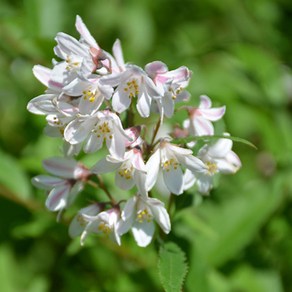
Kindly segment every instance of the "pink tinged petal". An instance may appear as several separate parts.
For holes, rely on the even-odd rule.
[[[120,70],[123,71],[125,70],[125,63],[124,61],[122,49],[120,40],[118,39],[117,39],[114,44],[113,47],[113,55],[115,59]]]
[[[39,65],[35,65],[33,68],[33,73],[36,78],[43,84],[47,87],[49,87],[49,82],[52,70],[43,66]]]
[[[100,149],[102,148],[103,144],[103,137],[97,137],[95,133],[91,133],[86,141],[84,148],[84,152],[87,153],[91,153],[95,152]]]
[[[79,15],[76,16],[76,21],[75,25],[77,30],[80,34],[82,39],[83,40],[87,43],[92,47],[99,49],[99,47],[96,42],[94,38],[92,36],[84,23]]]
[[[132,155],[128,158],[130,159],[132,164],[134,168],[138,170],[146,173],[147,171],[146,166],[143,159],[141,151],[137,149],[134,149],[129,151]]]
[[[168,78],[170,80],[174,83],[187,81],[190,77],[190,72],[188,68],[184,66],[183,66],[171,71],[170,71],[165,74]]]
[[[85,121],[81,121],[77,119],[75,119],[67,125],[64,132],[64,136],[65,140],[71,144],[77,144],[85,140],[94,126],[95,122],[96,124],[96,119],[86,119]]]
[[[193,134],[199,136],[210,135],[214,135],[214,128],[211,122],[202,117],[198,116],[193,120],[193,125],[195,133]]]
[[[168,171],[163,169],[163,176],[165,184],[170,192],[177,195],[181,194],[183,191],[183,173],[180,167],[175,168],[171,167],[170,168]]]
[[[66,102],[58,102],[57,105],[59,111],[66,116],[69,117],[75,116],[79,112],[78,108]]]
[[[64,179],[59,178],[46,175],[39,175],[37,176],[32,178],[32,184],[37,187],[40,188],[49,190],[56,186],[61,185],[65,183]]]
[[[212,121],[217,121],[222,118],[225,113],[226,107],[224,106],[222,107],[216,108],[204,109],[200,109],[200,114],[206,119]]]
[[[184,190],[188,190],[190,188],[195,184],[196,180],[196,178],[193,172],[192,172],[188,169],[186,169],[186,170],[183,177],[183,188]]]
[[[146,164],[147,174],[146,184],[147,188],[148,191],[152,189],[157,179],[160,167],[160,161],[161,159],[160,154],[160,150],[158,150],[154,152],[149,159]]]
[[[124,92],[124,91],[123,87],[115,92],[112,98],[112,104],[113,108],[116,112],[121,113],[126,110],[130,106],[131,102],[131,98],[130,98],[128,93]]]
[[[46,201],[46,206],[49,210],[54,211],[56,211],[64,209],[67,205],[67,201],[70,190],[70,185],[68,184],[64,185],[62,185],[55,188],[50,192]]]
[[[152,240],[155,228],[153,221],[149,222],[145,221],[143,223],[135,222],[132,228],[132,232],[136,242],[138,246],[142,247],[146,247],[151,241]]]
[[[146,173],[141,172],[136,170],[134,173],[134,180],[138,190],[139,194],[140,194],[145,197],[147,197],[146,180],[147,176]]]
[[[32,113],[41,115],[54,114],[57,112],[56,106],[53,103],[53,99],[57,97],[56,96],[55,94],[45,94],[34,98],[29,102],[27,106],[27,110]]]
[[[124,177],[119,174],[119,170],[118,170],[115,175],[115,182],[118,187],[124,190],[128,190],[132,188],[133,187],[135,183],[133,177],[129,178],[128,179]]]
[[[94,173],[98,174],[102,173],[106,173],[111,172],[117,169],[123,163],[113,163],[109,161],[105,158],[103,158],[92,167],[91,171]]]
[[[155,79],[155,76],[158,74],[162,74],[167,72],[168,71],[168,67],[163,62],[159,61],[155,61],[150,63],[149,63],[145,66],[145,70],[148,75],[153,79]]]
[[[201,95],[200,98],[200,103],[199,108],[202,109],[207,109],[211,108],[212,104],[212,103],[209,97],[205,95]]]
[[[171,229],[171,225],[169,215],[166,209],[165,208],[163,203],[156,199],[149,199],[148,204],[150,208],[155,219],[155,220],[165,233],[167,234],[169,233]]]
[[[68,159],[59,157],[55,157],[55,158],[48,159],[43,161],[43,166],[46,170],[52,174],[65,178],[74,178],[74,172],[77,165],[76,161],[72,159]]]

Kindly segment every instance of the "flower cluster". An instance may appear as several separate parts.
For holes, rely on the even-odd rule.
[[[198,137],[214,135],[213,122],[220,120],[225,112],[225,107],[212,107],[210,97],[201,96],[198,106],[181,106],[180,110],[186,112],[186,118],[181,127],[177,126],[171,132],[164,135],[158,130],[174,116],[176,103],[190,101],[190,94],[186,89],[191,77],[191,71],[184,66],[171,70],[161,61],[155,61],[148,64],[143,69],[136,65],[125,63],[119,39],[114,43],[112,53],[103,50],[94,39],[79,16],[76,17],[76,28],[80,36],[79,41],[66,33],[58,33],[55,39],[57,43],[54,50],[58,60],[53,60],[52,70],[37,64],[33,69],[34,76],[47,87],[45,93],[31,100],[26,108],[32,113],[46,116],[47,124],[44,132],[51,137],[62,137],[64,144],[62,157],[55,157],[44,161],[43,166],[51,175],[40,175],[32,178],[35,185],[48,191],[46,205],[49,210],[61,212],[69,207],[83,190],[86,184],[97,187],[97,191],[104,191],[110,200],[107,202],[96,201],[81,209],[71,222],[69,232],[72,237],[81,236],[81,243],[92,233],[107,235],[121,245],[121,236],[130,230],[139,246],[146,246],[152,241],[156,222],[167,235],[171,229],[170,218],[163,202],[153,196],[155,192],[151,190],[159,184],[163,184],[170,195],[180,195],[188,189],[192,187],[202,194],[208,194],[213,185],[213,178],[218,173],[235,173],[241,166],[239,158],[232,150],[232,140],[228,139],[228,133],[223,133],[219,139],[203,140],[205,144],[194,154],[192,149],[197,143]],[[118,202],[103,182],[102,175],[109,172],[115,172],[115,186],[122,190],[130,190],[125,199]],[[80,153],[95,153],[97,158],[96,163],[89,167],[73,158]],[[186,142],[178,144],[177,138],[187,138]],[[102,148],[107,148],[107,155],[103,156]]]

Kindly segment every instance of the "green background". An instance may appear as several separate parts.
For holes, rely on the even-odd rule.
[[[185,252],[188,258],[189,270],[183,291],[235,291],[266,292],[292,291],[292,182],[292,22],[292,2],[288,0],[213,0],[131,1],[27,0],[21,1],[1,0],[0,5],[0,214],[0,291],[123,291],[163,291],[157,272],[157,243],[143,249],[136,246],[131,236],[126,236],[120,248],[105,238],[90,238],[81,249],[78,239],[72,241],[68,235],[68,223],[74,212],[68,212],[60,223],[56,223],[56,215],[44,209],[45,194],[31,187],[30,178],[43,172],[41,160],[59,154],[60,141],[46,137],[42,133],[46,119],[26,112],[26,105],[30,99],[43,93],[44,88],[34,77],[31,70],[35,63],[50,67],[53,56],[54,38],[57,32],[62,31],[78,37],[74,26],[76,14],[80,15],[102,48],[109,52],[116,37],[121,40],[126,61],[142,66],[153,60],[162,60],[172,69],[185,64],[194,72],[189,87],[195,105],[200,94],[208,94],[217,106],[226,105],[225,126],[232,135],[249,140],[257,146],[257,150],[235,142],[234,149],[241,158],[243,167],[236,175],[221,177],[218,187],[207,197],[194,196],[193,204],[177,212],[173,218],[172,232],[166,239],[175,241]],[[191,197],[189,193],[177,203],[181,205]]]

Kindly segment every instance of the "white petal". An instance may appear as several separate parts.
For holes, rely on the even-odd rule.
[[[180,167],[178,167],[175,169],[171,167],[169,171],[163,170],[163,175],[164,181],[166,185],[170,192],[177,195],[181,194],[183,191],[183,175],[182,171]]]
[[[132,188],[134,185],[134,181],[132,176],[130,179],[126,179],[126,178],[121,176],[119,173],[119,171],[117,171],[115,177],[115,182],[117,186],[124,190],[128,190]]]
[[[160,159],[161,161],[160,154],[160,150],[156,150],[151,156],[147,162],[146,165],[147,173],[147,177],[146,181],[147,189],[148,191],[153,188],[154,185],[157,179],[159,170],[160,168]]]
[[[77,30],[80,34],[82,39],[83,40],[90,45],[90,46],[98,49],[99,47],[96,42],[94,38],[92,36],[84,23],[79,15],[76,16],[76,21],[75,25]]]
[[[59,186],[53,189],[52,190],[49,194],[46,201],[46,206],[49,210],[53,211],[57,211],[63,209],[67,206],[67,201],[70,189],[70,187],[67,183],[66,185]]]
[[[162,202],[156,199],[152,199],[151,197],[148,202],[154,217],[156,221],[165,233],[167,234],[169,233],[171,229],[171,225],[169,215]]]
[[[39,65],[35,65],[33,68],[33,73],[36,78],[43,84],[47,87],[49,87],[49,82],[52,70],[46,67]]]
[[[162,108],[163,106],[165,116],[169,118],[173,115],[174,111],[174,100],[173,102],[172,97],[167,94],[162,98]]]
[[[202,161],[198,158],[192,155],[187,155],[185,156],[177,156],[178,161],[188,169],[195,173],[198,172],[205,172],[205,171],[207,168],[203,161]]]
[[[91,133],[86,141],[84,148],[84,152],[87,153],[91,153],[95,152],[100,149],[103,145],[103,138],[101,137],[97,137],[95,133]]]
[[[76,161],[72,159],[68,159],[59,157],[54,157],[56,158],[51,158],[43,161],[43,166],[46,170],[52,174],[65,178],[74,178],[74,172],[77,165]]]
[[[149,117],[151,104],[151,99],[146,92],[142,92],[140,96],[139,94],[137,105],[137,109],[140,115],[145,118],[148,117]]]
[[[188,190],[190,188],[195,184],[196,178],[193,172],[192,172],[188,169],[186,169],[186,170],[183,177],[183,188],[184,190]]]
[[[208,155],[214,158],[219,157],[225,157],[231,150],[233,143],[234,142],[230,139],[226,139],[222,138],[223,139],[220,139],[213,144],[209,146],[208,147]]]
[[[121,164],[122,163],[113,163],[109,161],[105,158],[103,158],[93,166],[91,170],[92,172],[97,174],[102,173],[106,173],[111,172],[117,169]]]
[[[135,169],[134,176],[134,180],[136,185],[138,189],[138,191],[141,195],[146,197],[147,195],[146,180],[147,176],[146,173],[136,170]]]
[[[212,180],[213,180],[212,176],[208,175],[202,175],[197,178],[196,183],[198,187],[198,191],[203,194],[208,194],[210,191],[212,187]]]
[[[163,62],[159,61],[156,61],[149,63],[145,66],[145,70],[148,75],[152,78],[154,79],[157,74],[167,73],[166,72],[168,71],[168,67]]]
[[[57,110],[54,104],[53,103],[53,99],[57,96],[54,94],[43,94],[45,95],[41,95],[34,98],[29,102],[27,106],[27,110],[32,113],[42,115],[52,114],[56,114],[57,112]]]
[[[122,90],[124,89],[118,89],[114,94],[112,98],[112,104],[113,108],[116,112],[121,113],[127,109],[130,105],[131,103],[131,99],[127,93]]]
[[[46,175],[39,175],[37,176],[32,178],[32,182],[34,186],[39,187],[37,188],[47,189],[49,190],[58,185],[64,184],[64,179],[59,178]]]
[[[127,201],[125,205],[121,214],[121,218],[125,221],[135,218],[133,216],[135,215],[136,211],[137,196],[135,196],[127,200]]]
[[[121,47],[121,43],[119,39],[117,39],[114,44],[113,47],[113,55],[121,71],[124,71],[125,69],[125,64],[123,56],[122,48]]]
[[[71,144],[77,144],[85,140],[89,134],[93,127],[96,121],[95,119],[86,119],[85,121],[81,121],[77,119],[75,119],[67,125],[64,132],[64,136],[65,140]]]
[[[132,228],[133,235],[139,247],[146,247],[151,241],[152,240],[155,228],[153,221],[149,222],[145,222],[141,223],[135,222],[134,226]]]

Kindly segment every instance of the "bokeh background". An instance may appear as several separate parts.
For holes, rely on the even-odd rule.
[[[44,117],[30,115],[26,110],[27,102],[44,91],[44,87],[32,76],[32,65],[40,64],[50,67],[53,56],[54,37],[60,30],[78,38],[74,25],[76,13],[80,15],[100,45],[109,52],[116,37],[121,40],[126,60],[142,66],[153,60],[162,60],[172,69],[182,65],[188,66],[194,73],[189,88],[195,105],[200,94],[208,94],[217,106],[225,104],[227,108],[225,119],[226,129],[235,136],[249,140],[257,146],[257,150],[236,142],[234,148],[241,158],[243,167],[236,175],[223,177],[209,197],[203,198],[195,194],[191,205],[176,213],[173,219],[173,230],[169,237],[180,245],[188,256],[189,270],[183,291],[204,291],[269,292],[292,291],[292,81],[292,2],[288,0],[203,0],[141,0],[137,1],[99,0],[86,1],[74,0],[1,0],[0,5],[0,230],[0,291],[122,291],[162,291],[157,270],[157,243],[144,249],[138,248],[131,237],[126,237],[121,248],[103,238],[92,238],[81,249],[78,240],[70,239],[67,232],[70,213],[66,213],[61,223],[56,223],[56,216],[44,208],[45,195],[31,187],[30,177],[43,172],[41,160],[59,154],[60,141],[43,136]]]

